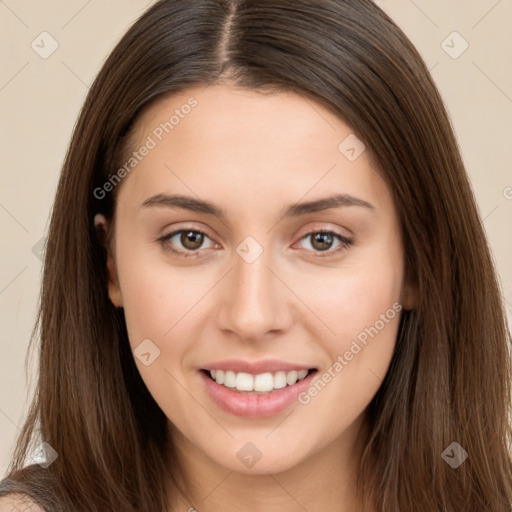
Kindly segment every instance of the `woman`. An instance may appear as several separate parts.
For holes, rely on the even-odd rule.
[[[92,86],[76,126],[60,179],[48,239],[40,310],[41,336],[39,386],[8,474],[0,488],[5,511],[24,497],[30,507],[48,511],[308,510],[367,511],[511,511],[512,499],[509,414],[510,340],[496,277],[476,205],[444,105],[421,57],[400,29],[372,1],[300,1],[164,0],[156,3],[134,24],[113,51]],[[28,460],[33,436],[41,445],[45,461]]]

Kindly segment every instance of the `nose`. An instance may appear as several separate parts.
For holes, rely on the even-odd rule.
[[[217,320],[219,329],[234,333],[241,339],[254,342],[287,330],[293,323],[293,294],[284,283],[286,280],[279,276],[279,271],[272,259],[270,251],[264,250],[255,261],[248,262],[235,253],[231,272],[226,277],[220,300]]]

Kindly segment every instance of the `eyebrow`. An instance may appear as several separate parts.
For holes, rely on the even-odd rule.
[[[370,210],[375,210],[374,206],[366,201],[347,194],[337,194],[311,201],[293,204],[288,207],[284,212],[283,217],[297,217],[334,208],[349,206],[357,206],[366,208]],[[226,214],[221,208],[210,202],[179,194],[171,195],[157,194],[148,198],[142,203],[142,207],[157,207],[180,208],[199,213],[203,213],[212,215],[220,219],[226,219]]]

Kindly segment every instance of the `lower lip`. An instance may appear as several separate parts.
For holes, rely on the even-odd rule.
[[[275,415],[284,410],[297,400],[298,395],[310,386],[312,380],[317,372],[310,372],[305,378],[293,385],[278,389],[265,394],[256,395],[252,395],[242,392],[232,391],[231,388],[219,384],[208,376],[204,371],[200,371],[199,373],[206,387],[207,392],[215,403],[222,409],[227,412],[240,417],[251,418],[262,418]]]

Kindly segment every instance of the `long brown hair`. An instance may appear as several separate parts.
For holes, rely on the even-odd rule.
[[[370,428],[359,470],[361,505],[372,496],[377,510],[389,512],[509,512],[512,508],[512,474],[510,454],[510,334],[490,252],[449,118],[432,78],[417,50],[392,20],[370,0],[162,0],[150,7],[117,44],[93,83],[78,120],[62,170],[51,219],[37,323],[40,327],[38,387],[0,493],[21,492],[29,495],[49,511],[153,512],[169,510],[165,492],[170,482],[176,490],[182,483],[173,457],[172,438],[166,432],[166,418],[141,380],[131,353],[122,309],[116,309],[108,299],[105,249],[97,239],[92,221],[98,211],[111,218],[116,203],[111,193],[100,199],[93,193],[122,165],[121,156],[137,116],[157,97],[192,85],[220,83],[223,79],[253,90],[276,89],[310,95],[330,108],[354,128],[393,193],[402,228],[407,274],[418,283],[418,307],[404,312],[390,369],[369,408]],[[46,469],[24,464],[37,435],[55,449],[59,457]],[[446,462],[445,451],[455,441],[469,454],[467,460],[455,470]]]

